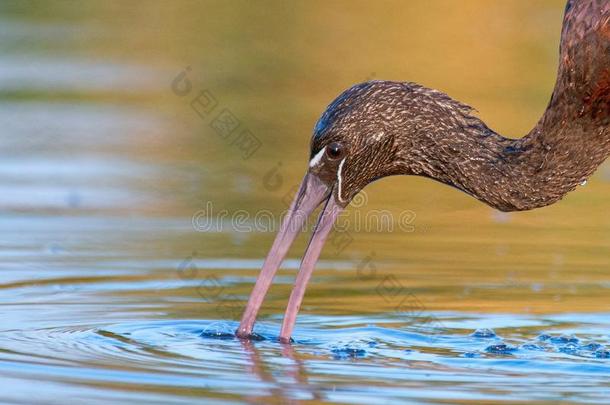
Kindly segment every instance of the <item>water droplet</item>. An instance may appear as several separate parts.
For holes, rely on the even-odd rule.
[[[488,353],[499,354],[510,354],[515,351],[517,350],[517,348],[503,344],[497,344],[499,345],[494,345],[490,346],[485,349]]]
[[[542,334],[538,336],[538,340],[545,341],[551,338],[551,336],[547,334]]]
[[[483,328],[475,330],[475,332],[471,334],[472,337],[483,338],[492,338],[496,337],[496,336],[495,332],[491,329],[486,328]]]
[[[596,358],[602,358],[607,359],[605,358],[610,358],[610,351],[606,350],[598,350],[595,354]]]
[[[200,335],[201,337],[206,338],[224,340],[231,340],[236,339],[236,337],[234,333],[225,332],[219,331],[202,331]]]
[[[360,348],[352,347],[347,347],[335,348],[331,349],[331,353],[333,353],[335,359],[359,358],[365,357],[366,353],[366,350]]]
[[[593,342],[582,346],[582,349],[591,351],[595,351],[599,349],[602,349],[603,347],[602,345],[598,343]]]
[[[531,344],[525,344],[520,347],[525,350],[539,351],[543,351],[544,349],[544,347],[540,345],[536,344]]]
[[[559,348],[559,351],[564,353],[571,354],[577,354],[579,348],[577,344],[573,343],[567,343],[567,344]]]
[[[573,336],[562,335],[560,336],[555,336],[550,338],[550,341],[555,344],[566,344],[571,343],[575,344],[579,342],[579,340],[577,337]]]

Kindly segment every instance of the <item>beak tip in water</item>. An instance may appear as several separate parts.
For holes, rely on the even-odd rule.
[[[314,174],[307,173],[292,203],[263,265],[251,294],[239,327],[235,333],[238,338],[249,339],[254,335],[252,331],[258,311],[278,269],[294,239],[316,207],[325,202],[324,206],[302,261],[297,279],[288,304],[279,339],[281,343],[289,343],[293,341],[290,337],[305,289],[322,248],[335,220],[342,209],[334,200],[331,188]]]
[[[239,339],[241,340],[254,341],[260,341],[267,340],[261,335],[253,332],[249,332],[243,331],[238,328],[235,332],[235,336]]]

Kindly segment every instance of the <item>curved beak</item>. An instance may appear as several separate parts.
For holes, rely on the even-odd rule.
[[[321,212],[305,253],[293,288],[285,314],[280,334],[280,341],[289,343],[291,334],[305,291],[306,287],[325,242],[336,219],[343,208],[336,203],[332,195],[332,187],[329,187],[315,175],[311,173],[307,173],[281,225],[277,236],[264,262],[236,333],[238,337],[247,338],[251,336],[257,314],[267,293],[275,275],[295,238],[315,208],[324,202],[324,207]]]

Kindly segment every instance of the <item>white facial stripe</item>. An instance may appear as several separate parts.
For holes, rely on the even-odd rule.
[[[312,168],[316,166],[320,162],[326,148],[326,146],[320,150],[311,160],[309,164],[309,167]]]
[[[344,158],[339,164],[337,173],[338,185],[337,196],[340,202],[345,202],[342,198],[341,194],[342,192],[342,169],[346,158]]]

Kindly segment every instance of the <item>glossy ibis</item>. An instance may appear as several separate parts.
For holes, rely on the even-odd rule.
[[[553,204],[586,180],[607,157],[610,151],[610,0],[569,0],[566,6],[561,36],[559,68],[556,83],[547,109],[534,128],[519,140],[501,136],[472,114],[472,109],[441,92],[408,82],[370,81],[350,87],[331,103],[316,124],[312,138],[308,171],[264,263],[236,334],[240,337],[251,336],[257,313],[277,271],[291,244],[306,219],[319,204],[324,206],[304,256],[286,311],[280,335],[280,341],[289,341],[306,286],[325,241],[337,216],[360,190],[373,181],[390,175],[416,175],[428,177],[461,190],[495,208],[504,211],[528,210]]]

